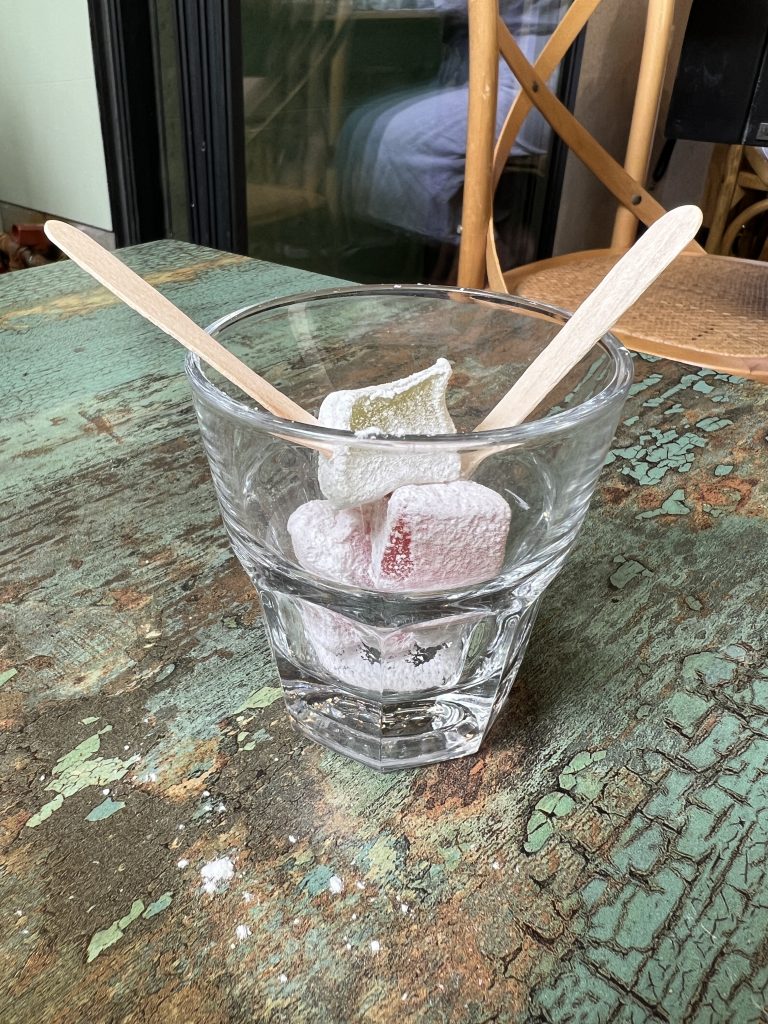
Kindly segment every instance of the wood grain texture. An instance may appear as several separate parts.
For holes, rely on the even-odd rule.
[[[707,252],[711,254],[723,254],[722,240],[728,223],[729,213],[740,197],[737,191],[740,166],[742,162],[744,147],[735,145],[731,146],[717,145],[714,150],[708,174],[707,188],[709,208],[706,223],[709,227],[706,246]]]
[[[99,282],[133,309],[176,341],[197,355],[275,416],[306,423],[316,423],[316,419],[234,356],[156,289],[86,234],[72,225],[50,219],[45,225],[46,234],[58,247]]]
[[[676,4],[675,0],[649,0],[642,51],[631,121],[623,165],[625,170],[635,181],[643,183],[648,179],[648,167],[652,150],[673,28]],[[627,249],[637,237],[638,223],[632,211],[621,205],[617,210],[610,245],[610,249]]]
[[[765,581],[768,568],[768,392],[752,382],[638,357],[634,390],[575,554],[548,592],[512,699],[480,755],[422,771],[380,776],[298,738],[282,709],[256,599],[225,540],[177,349],[72,265],[14,273],[0,284],[3,373],[0,704],[2,1024],[326,1022],[683,1022],[687,1024],[760,1023],[768,995],[768,677]],[[125,251],[125,259],[201,324],[249,302],[332,283],[326,279],[166,241]],[[203,891],[201,867],[228,856],[235,873],[214,895]]]
[[[466,141],[465,174],[466,181],[464,194],[461,229],[466,241],[462,242],[459,255],[458,280],[463,287],[483,287],[485,280],[485,229],[492,214],[492,185],[489,173],[493,160],[498,80],[498,59],[487,61],[486,56],[489,52],[495,55],[498,51],[496,10],[482,0],[468,0],[469,14],[473,28],[469,43],[468,125]]]

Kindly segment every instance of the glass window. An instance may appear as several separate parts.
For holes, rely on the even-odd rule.
[[[468,52],[466,0],[242,0],[242,21],[248,233],[250,255],[359,281],[451,281],[455,276],[466,131]],[[537,114],[527,118],[497,195],[497,219],[508,266],[536,258],[547,180],[549,132]],[[502,15],[530,60],[534,60],[567,6],[567,0],[502,0]],[[502,66],[500,111],[505,111],[518,85]]]

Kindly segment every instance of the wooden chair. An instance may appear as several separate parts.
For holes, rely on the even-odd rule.
[[[713,254],[742,256],[765,261],[768,257],[768,150],[760,147],[722,144],[715,146],[710,165],[703,206],[704,222],[707,227],[706,251]]]
[[[639,224],[650,225],[665,212],[640,182],[645,178],[658,109],[674,13],[674,0],[649,0],[642,55],[625,164],[622,168],[547,87],[547,81],[601,0],[574,0],[534,66],[529,63],[499,17],[497,0],[469,0],[470,38],[470,93],[462,236],[458,277],[460,285],[506,291],[574,310],[633,242]],[[616,327],[616,333],[631,349],[768,382],[768,265],[755,261],[707,254],[695,243],[680,256]],[[492,217],[492,196],[508,152],[526,115],[535,106],[567,146],[613,195],[619,204],[610,248],[568,254],[503,272],[497,256]],[[511,108],[495,148],[493,142],[499,52],[523,87]]]

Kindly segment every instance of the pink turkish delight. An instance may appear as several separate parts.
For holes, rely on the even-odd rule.
[[[366,508],[335,509],[329,501],[313,500],[299,506],[288,519],[287,526],[297,560],[302,567],[323,578],[352,586],[371,587],[370,565],[371,561],[371,538]]]
[[[472,481],[462,480],[446,483],[402,486],[394,491],[386,504],[382,503],[374,509],[371,538],[373,586],[382,590],[420,590],[459,586],[485,581],[497,575],[503,563],[511,512],[509,505],[497,492]]]
[[[363,690],[383,692],[423,691],[433,689],[444,689],[455,684],[461,674],[470,644],[472,632],[482,617],[475,613],[447,617],[382,634],[326,608],[299,601],[306,639],[318,668],[334,679]]]

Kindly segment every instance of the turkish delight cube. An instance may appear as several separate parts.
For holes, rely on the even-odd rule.
[[[487,580],[497,575],[503,563],[511,516],[510,505],[495,491],[468,479],[446,483],[402,486],[394,491],[386,504],[381,503],[374,512],[371,536],[373,585],[380,590],[423,590],[462,586]]]
[[[447,360],[440,358],[433,366],[397,381],[358,389],[333,392],[324,399],[318,414],[319,423],[324,426],[354,432],[360,437],[452,434],[456,430],[447,408],[445,398],[451,367]],[[405,484],[454,480],[459,478],[461,467],[459,454],[450,451],[410,452],[389,452],[344,445],[336,448],[330,457],[319,456],[317,481],[324,496],[339,507],[368,504]]]
[[[370,574],[371,544],[368,510],[364,508],[337,509],[326,500],[312,500],[301,505],[289,517],[287,526],[296,559],[302,567],[324,579],[353,586],[371,587],[372,583]]]

